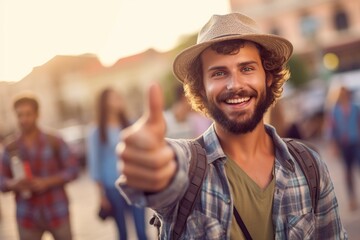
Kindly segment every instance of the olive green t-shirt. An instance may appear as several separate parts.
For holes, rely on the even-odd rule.
[[[225,166],[227,177],[230,184],[230,189],[233,199],[234,205],[248,230],[253,240],[265,240],[274,239],[274,234],[272,220],[272,207],[275,184],[275,180],[274,176],[270,184],[265,189],[261,189],[233,160],[227,159]],[[245,239],[241,230],[237,223],[233,213],[231,222],[230,237],[232,239]]]

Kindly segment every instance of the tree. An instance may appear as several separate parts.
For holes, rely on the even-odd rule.
[[[310,79],[310,75],[307,67],[304,60],[300,57],[297,55],[293,55],[290,59],[288,63],[291,72],[291,76],[289,82],[293,87],[298,88],[299,88],[303,86],[307,83],[308,83]]]

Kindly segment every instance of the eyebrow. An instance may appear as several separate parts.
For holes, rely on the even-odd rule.
[[[258,65],[258,62],[256,61],[245,61],[247,62],[242,62],[237,64],[238,67],[241,67],[249,65],[254,64]],[[209,67],[208,70],[209,71],[218,70],[225,69],[228,67],[224,66],[211,66],[213,67]]]

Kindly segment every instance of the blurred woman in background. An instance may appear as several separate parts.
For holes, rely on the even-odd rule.
[[[90,130],[87,140],[87,152],[89,172],[92,178],[97,184],[99,191],[100,204],[99,213],[99,217],[104,219],[108,216],[114,218],[119,232],[119,236],[121,240],[127,239],[127,231],[125,221],[125,211],[133,214],[137,234],[139,239],[146,239],[145,226],[144,209],[137,208],[128,205],[115,186],[115,182],[120,174],[117,165],[118,159],[115,153],[116,144],[121,136],[121,130],[130,125],[125,113],[125,105],[120,95],[112,89],[108,88],[101,92],[97,105],[97,125]]]

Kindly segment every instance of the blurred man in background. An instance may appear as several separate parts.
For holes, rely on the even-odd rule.
[[[55,240],[71,240],[72,236],[70,224],[69,209],[69,201],[63,185],[76,178],[78,171],[78,165],[75,159],[70,152],[68,147],[62,139],[46,133],[38,127],[37,123],[39,115],[39,104],[35,96],[28,94],[17,96],[13,105],[17,117],[20,130],[20,134],[16,139],[6,146],[3,156],[0,163],[0,189],[4,192],[14,191],[16,198],[16,215],[20,240],[40,240],[45,231],[50,232]]]
[[[334,148],[340,155],[345,166],[346,186],[348,191],[349,205],[350,210],[357,210],[357,203],[354,179],[354,171],[357,159],[359,158],[358,152],[360,148],[360,109],[352,102],[351,93],[345,86],[340,86],[338,92],[338,98],[330,113],[329,128],[334,146]]]
[[[176,93],[175,101],[170,109],[166,111],[164,115],[167,125],[167,129],[166,136],[170,138],[179,139],[190,139],[195,138],[202,134],[211,125],[212,121],[209,119],[198,113],[193,111],[184,93],[183,87],[179,85],[176,89],[175,95]]]

